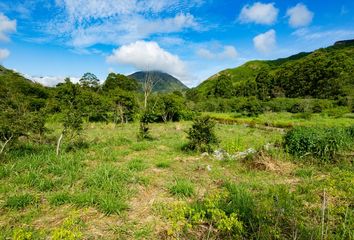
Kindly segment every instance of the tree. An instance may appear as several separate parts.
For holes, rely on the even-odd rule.
[[[174,94],[175,93],[172,93],[168,94],[164,94],[158,97],[156,101],[156,105],[153,110],[153,111],[158,113],[161,117],[164,122],[170,121],[174,121],[179,120],[181,113],[181,112],[184,108],[184,100],[182,96]]]
[[[139,89],[139,85],[135,79],[129,78],[124,75],[120,74],[113,73],[109,73],[109,74],[106,79],[106,80],[103,85],[103,90],[107,92],[114,89],[119,88],[122,90],[129,91],[136,91]]]
[[[148,72],[145,76],[143,88],[144,94],[144,106],[143,113],[140,119],[140,125],[138,137],[138,140],[149,139],[151,140],[151,138],[148,125],[150,122],[152,115],[151,111],[149,111],[148,100],[152,92],[154,87],[157,83],[157,82],[154,78],[152,72]]]
[[[0,88],[0,154],[4,153],[6,147],[19,138],[23,136],[30,139],[34,140],[36,135],[42,136],[45,131],[46,130],[44,126],[45,122],[45,115],[43,111],[39,110],[31,111],[30,105],[31,101],[31,98],[15,92],[3,85]]]
[[[124,91],[118,88],[109,93],[112,104],[112,108],[114,113],[114,122],[116,123],[120,122],[121,124],[126,123],[129,121],[133,120],[135,114],[138,108],[138,106],[135,94],[132,92]]]
[[[100,82],[99,80],[94,74],[90,73],[85,73],[79,81],[79,82],[82,87],[97,90],[99,88]]]
[[[230,76],[229,76],[225,74],[220,74],[222,75],[218,76],[214,86],[214,94],[212,94],[216,97],[228,98],[232,96],[232,82]]]
[[[59,86],[58,91],[57,98],[60,103],[61,111],[64,116],[62,120],[63,129],[59,138],[57,142],[56,153],[58,157],[60,151],[60,147],[63,137],[69,136],[70,141],[74,139],[74,137],[79,136],[82,130],[82,126],[83,122],[82,119],[83,115],[82,108],[82,104],[80,96],[81,93],[79,84],[73,84],[69,78],[65,78],[65,83]]]
[[[204,152],[210,152],[212,151],[212,147],[213,145],[217,145],[219,142],[214,132],[215,122],[209,117],[211,116],[203,116],[195,119],[192,126],[188,131],[188,136],[189,142],[187,146],[186,145],[186,149],[195,151]]]

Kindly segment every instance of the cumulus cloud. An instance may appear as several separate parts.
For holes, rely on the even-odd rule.
[[[113,51],[112,55],[108,56],[106,59],[108,63],[116,63],[128,65],[132,66],[140,70],[158,70],[166,72],[173,75],[178,78],[185,79],[187,75],[186,67],[184,62],[176,55],[174,55],[161,48],[156,42],[138,41],[130,44],[124,45]]]
[[[123,0],[119,1],[113,0],[98,0],[94,1],[78,0],[57,0],[57,5],[64,10],[48,24],[47,30],[50,34],[62,36],[69,44],[75,47],[88,47],[97,44],[125,44],[139,40],[146,39],[154,35],[177,33],[188,29],[197,30],[203,29],[193,15],[188,13],[190,8],[201,5],[203,0],[193,0],[189,1],[185,0]],[[167,17],[157,17],[162,15]]]
[[[0,13],[0,41],[9,41],[9,39],[8,34],[16,31],[16,20],[11,20],[6,16],[2,13]]]
[[[269,53],[275,47],[276,43],[276,34],[275,30],[272,29],[264,33],[260,34],[253,38],[253,42],[256,49],[260,52],[265,53]]]
[[[229,59],[233,59],[237,57],[238,55],[237,51],[234,46],[232,46],[226,45],[228,46],[223,46],[222,51],[218,52],[213,52],[208,49],[204,48],[202,48],[197,51],[197,55],[203,58],[211,60],[217,59],[222,60]]]
[[[8,56],[9,58],[10,52],[10,51],[6,49],[0,49],[0,61],[1,61],[7,58]]]
[[[314,13],[309,10],[305,4],[300,3],[295,6],[287,10],[287,17],[289,17],[289,25],[294,28],[302,27],[307,26],[312,22],[314,15]]]
[[[239,16],[239,20],[243,23],[253,23],[269,25],[273,24],[277,19],[278,14],[279,10],[273,5],[275,5],[274,3],[270,3],[266,4],[259,2],[257,2],[252,5],[246,5],[243,7]]]

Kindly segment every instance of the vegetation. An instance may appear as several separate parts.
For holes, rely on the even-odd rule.
[[[209,116],[204,116],[196,118],[192,126],[188,131],[188,136],[189,142],[185,147],[185,149],[194,151],[205,152],[210,152],[214,149],[212,149],[213,145],[217,145],[218,144],[218,140],[214,132],[215,123],[214,122]]]
[[[174,77],[166,73],[161,72],[157,71],[148,71],[144,72],[137,72],[130,75],[128,77],[134,79],[143,86],[145,79],[149,76],[153,78],[156,83],[156,87],[155,85],[153,92],[160,92],[164,93],[176,91],[183,91],[189,89],[184,84]]]
[[[285,135],[284,142],[285,146],[290,153],[298,156],[303,157],[307,155],[311,155],[323,161],[331,161],[335,160],[337,155],[342,151],[346,149],[352,143],[354,139],[350,135],[349,129],[343,128],[324,128],[296,127],[291,130]]]
[[[354,213],[353,209],[354,183],[353,154],[354,150],[353,79],[353,44],[338,44],[329,48],[272,61],[253,61],[235,69],[225,70],[191,90],[173,87],[174,80],[163,82],[164,73],[155,73],[162,78],[152,78],[152,74],[141,73],[145,82],[111,72],[104,83],[100,83],[94,74],[86,72],[77,84],[68,79],[51,89],[32,82],[12,71],[0,66],[0,239],[266,239],[354,239]]]

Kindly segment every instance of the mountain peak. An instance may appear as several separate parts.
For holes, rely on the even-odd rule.
[[[140,83],[142,84],[148,75],[151,75],[148,77],[152,77],[156,84],[153,90],[155,92],[164,92],[183,91],[189,88],[188,87],[184,85],[181,81],[167,73],[159,71],[139,71],[127,76],[134,79]]]

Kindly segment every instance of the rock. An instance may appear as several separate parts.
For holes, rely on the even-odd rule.
[[[206,167],[208,171],[211,171],[212,170],[210,165],[206,165],[208,166]]]
[[[203,157],[208,157],[209,155],[209,153],[205,152],[200,155]]]

